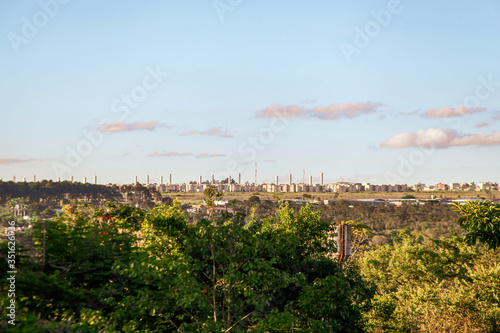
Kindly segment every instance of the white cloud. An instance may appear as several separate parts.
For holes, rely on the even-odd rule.
[[[319,106],[312,109],[307,109],[303,107],[294,105],[289,106],[273,104],[257,112],[257,117],[264,118],[288,118],[309,117],[313,117],[326,120],[330,119],[347,118],[354,118],[366,114],[376,112],[378,107],[383,105],[380,103],[367,102],[365,103],[344,103],[332,104],[325,106]]]
[[[435,108],[428,110],[425,114],[426,117],[436,118],[455,117],[459,117],[468,114],[474,114],[474,113],[486,111],[486,108],[470,108],[463,106],[458,107],[454,108],[449,107]]]
[[[221,157],[226,156],[226,154],[222,154],[212,153],[210,154],[206,153],[202,153],[195,156],[198,158],[210,158]]]
[[[6,158],[0,158],[0,164],[8,164],[19,163],[23,163],[35,161],[39,161],[39,159],[24,159]]]
[[[421,130],[415,133],[406,132],[397,134],[380,144],[381,147],[390,148],[406,148],[410,147],[441,148],[446,148],[454,146],[483,146],[500,145],[500,132],[496,132],[491,134],[468,134],[460,136],[456,131],[449,129],[441,129],[431,128],[426,130]]]
[[[257,117],[262,118],[294,118],[304,116],[308,111],[303,107],[294,105],[292,106],[288,106],[276,104],[272,104],[262,110],[257,111]]]
[[[181,136],[192,135],[199,135],[197,134],[203,135],[216,136],[224,138],[229,138],[233,137],[233,136],[229,131],[228,129],[223,129],[220,127],[213,127],[205,131],[187,131],[182,133]]]
[[[96,129],[104,133],[113,133],[129,131],[138,130],[153,130],[159,127],[164,127],[164,125],[160,125],[158,121],[137,122],[131,123],[127,123],[124,121],[119,122],[113,122],[102,124]]]
[[[191,156],[194,154],[190,153],[186,153],[172,152],[159,153],[161,152],[155,152],[151,154],[148,156],[153,157],[166,157],[183,156]]]
[[[366,114],[375,112],[382,104],[378,103],[367,102],[365,103],[349,103],[333,104],[326,106],[320,106],[313,109],[311,113],[312,116],[322,119],[354,118]]]
[[[147,156],[154,157],[177,157],[194,156],[197,158],[213,158],[226,156],[226,154],[212,153],[200,153],[195,156],[193,153],[189,153],[169,152],[154,152]]]

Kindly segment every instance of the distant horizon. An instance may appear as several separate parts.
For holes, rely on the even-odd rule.
[[[410,187],[419,183],[430,186],[438,184],[449,184],[456,183],[461,184],[466,183],[470,184],[472,183],[476,184],[487,183],[497,184],[500,182],[493,180],[482,180],[480,181],[468,180],[463,181],[439,182],[426,182],[422,181],[414,183],[410,183],[392,184],[395,185],[407,185]],[[55,179],[50,179],[44,178],[33,181],[33,177],[30,178],[26,177],[16,178],[17,179],[0,177],[0,181],[7,182],[12,181],[16,183],[20,183],[24,182],[29,183],[47,181],[58,182],[57,178]],[[379,183],[363,181],[349,181],[345,180],[327,181],[325,178],[323,184],[346,183],[358,183],[362,184],[367,183],[375,185],[391,185],[388,183]],[[97,181],[96,185],[106,185],[110,184],[123,185],[135,184],[134,177],[132,177],[132,182],[99,182],[99,176],[97,176]],[[199,177],[190,180],[177,182],[177,181],[172,180],[172,184],[187,184],[190,182],[194,182],[199,183]],[[264,179],[256,184],[275,184],[275,179]],[[160,185],[160,178],[150,177],[149,184]],[[289,184],[287,176],[279,177],[279,184],[284,185]],[[306,177],[305,182],[294,180],[292,174],[292,184],[309,184],[309,177]],[[138,177],[137,183],[143,185],[147,184],[147,174],[141,182],[141,177]],[[86,177],[86,183],[94,185],[94,176]],[[313,177],[313,185],[321,184],[319,175],[317,178]],[[241,185],[247,182],[250,184],[255,184],[254,180],[246,180],[242,177]],[[78,179],[74,177],[72,183],[83,183],[85,179]],[[163,184],[168,184],[168,174],[163,176]],[[207,182],[211,183],[211,178],[202,178],[202,184]],[[59,182],[71,182],[71,178],[65,179],[61,178]],[[223,179],[215,179],[215,182],[220,182],[226,180],[227,178]],[[235,177],[231,177],[231,179],[237,182],[237,174]],[[287,181],[282,181],[284,179]]]

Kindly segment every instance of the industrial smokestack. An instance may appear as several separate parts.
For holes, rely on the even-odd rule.
[[[255,184],[257,184],[257,161],[255,164]]]
[[[321,172],[320,177],[320,184],[323,185],[323,172]]]
[[[160,185],[163,185],[163,176],[160,176]]]
[[[57,181],[60,182],[61,180],[60,176],[59,178],[58,176]]]
[[[215,182],[214,174],[212,174],[211,179],[211,183],[212,185],[216,183]]]
[[[279,185],[279,179],[277,174],[276,179],[276,185]]]
[[[71,176],[70,181],[73,182],[74,182],[74,178],[75,177]]]
[[[313,182],[312,177],[311,175],[309,178],[309,185],[312,186]]]
[[[228,184],[231,185],[232,181],[231,176],[228,176]]]
[[[241,184],[241,173],[238,173],[238,184]]]
[[[169,185],[173,184],[172,183],[172,174],[169,174]]]
[[[23,182],[26,182],[26,178],[24,176],[23,178]]]
[[[16,180],[16,176],[14,174],[13,178],[13,182],[17,181]]]
[[[199,179],[199,184],[203,183],[202,182],[202,177],[200,174]]]
[[[134,184],[137,185],[138,181],[138,177],[136,175],[135,178]]]
[[[33,178],[34,180],[32,181],[36,182],[36,175],[34,175]]]
[[[97,177],[98,176],[94,175],[94,185],[97,185]]]
[[[146,185],[149,185],[149,175],[147,175],[146,181]]]
[[[84,177],[83,180],[83,184],[86,184],[86,177]]]
[[[289,185],[292,185],[292,174],[289,174]]]

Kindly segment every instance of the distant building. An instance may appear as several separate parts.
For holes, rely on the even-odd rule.
[[[412,189],[415,191],[423,191],[426,187],[426,185],[422,183],[421,184],[420,182],[412,186]]]
[[[489,182],[485,182],[483,183],[479,183],[478,185],[478,189],[482,191],[491,191],[492,189],[492,184]]]
[[[437,190],[441,190],[445,191],[449,189],[449,186],[447,184],[439,183],[435,185],[435,189]]]

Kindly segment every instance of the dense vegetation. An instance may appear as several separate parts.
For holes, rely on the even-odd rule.
[[[500,252],[495,246],[500,228],[499,206],[488,203],[454,207],[464,214],[459,223],[466,229],[460,234],[450,234],[450,229],[457,224],[459,213],[446,205],[402,206],[380,206],[343,202],[315,207],[261,202],[254,198],[243,203],[233,202],[236,214],[210,212],[192,217],[185,214],[178,202],[149,209],[111,203],[102,208],[79,204],[64,206],[64,213],[51,219],[33,222],[33,228],[16,233],[16,245],[23,255],[17,257],[16,296],[18,306],[15,327],[2,322],[0,330],[14,332],[292,332],[498,332],[500,323]],[[347,263],[339,263],[333,255],[336,244],[332,241],[335,225],[342,220],[353,227],[353,256]],[[6,271],[0,269],[2,311],[7,308]],[[7,249],[5,241],[0,247],[0,254],[6,258]],[[385,241],[377,243],[376,236],[386,237]],[[432,234],[435,227],[440,238]]]
[[[51,180],[44,180],[40,182],[8,182],[0,181],[0,204],[4,205],[8,200],[16,198],[23,198],[27,201],[34,203],[41,203],[58,202],[62,200],[82,199],[89,200],[105,200],[112,201],[121,197],[116,188],[113,188],[102,185],[85,184],[81,183],[75,183],[67,181],[59,182],[54,182]]]
[[[43,205],[46,207],[54,207],[69,203],[76,200],[91,203],[95,205],[101,205],[108,201],[125,203],[138,206],[145,208],[152,208],[155,202],[162,202],[162,195],[153,187],[146,187],[140,184],[130,185],[114,185],[110,186],[66,181],[60,182],[54,182],[51,180],[43,180],[39,182],[15,182],[11,181],[5,182],[0,180],[0,205],[4,205],[9,206],[10,203],[26,203]]]
[[[457,223],[460,214],[454,210],[454,206],[450,205],[434,203],[427,203],[422,205],[406,204],[399,206],[388,204],[374,205],[370,203],[339,200],[326,205],[321,203],[312,206],[312,210],[320,212],[322,220],[333,222],[353,220],[369,226],[374,234],[370,241],[372,245],[392,244],[393,239],[398,239],[399,230],[405,229],[414,236],[423,235],[437,239],[455,234],[461,235],[465,232]],[[260,202],[259,197],[255,196],[245,201],[230,201],[228,205],[236,211],[247,215],[253,212],[259,218],[265,218],[276,213],[279,206],[277,202],[264,201]],[[301,206],[290,202],[290,206],[298,213]]]

